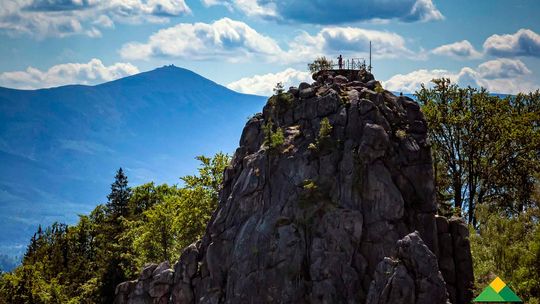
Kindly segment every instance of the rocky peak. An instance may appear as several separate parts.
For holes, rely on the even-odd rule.
[[[303,83],[269,99],[261,114],[257,114],[247,122],[230,166],[226,169],[218,206],[202,240],[185,249],[179,261],[170,269],[164,264],[145,269],[138,280],[120,284],[117,289],[117,303],[426,303],[470,303],[473,277],[467,226],[459,219],[448,219],[436,216],[432,163],[425,121],[417,103],[408,97],[396,96],[386,90],[368,73],[330,71],[315,74],[313,84]]]

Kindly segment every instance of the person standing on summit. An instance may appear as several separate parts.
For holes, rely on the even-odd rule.
[[[339,69],[342,69],[343,65],[343,59],[341,54],[340,54],[337,59],[338,59],[338,65]]]

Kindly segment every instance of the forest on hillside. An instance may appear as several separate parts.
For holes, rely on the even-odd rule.
[[[415,94],[429,127],[429,139],[431,143],[439,214],[447,216],[462,216],[468,221],[470,228],[475,280],[475,294],[479,293],[497,274],[523,299],[527,299],[528,303],[540,303],[540,142],[540,92],[503,97],[490,95],[485,89],[460,88],[446,79],[437,79],[432,87],[424,86]],[[177,260],[183,248],[200,238],[217,204],[223,171],[231,159],[227,154],[219,153],[211,157],[199,156],[200,166],[197,174],[182,177],[183,185],[157,185],[150,183],[131,188],[124,170],[119,169],[113,181],[106,204],[99,205],[88,215],[81,215],[77,224],[72,226],[59,223],[39,229],[29,243],[21,265],[11,272],[0,274],[0,303],[112,303],[116,285],[122,281],[134,279],[145,263]],[[281,90],[276,90],[277,95],[286,94]],[[398,136],[407,136],[403,130]]]

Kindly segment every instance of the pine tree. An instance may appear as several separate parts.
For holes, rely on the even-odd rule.
[[[111,193],[107,196],[108,202],[106,206],[109,214],[115,219],[121,216],[126,216],[128,208],[128,203],[131,196],[131,188],[128,187],[128,179],[121,167],[117,172],[115,176],[115,180],[111,187]]]

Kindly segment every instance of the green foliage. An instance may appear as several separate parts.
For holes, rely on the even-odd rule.
[[[486,206],[478,206],[477,211],[478,221],[482,223],[481,227],[476,231],[471,226],[471,248],[473,256],[476,290],[476,294],[480,293],[496,276],[500,277],[523,299],[528,303],[540,303],[540,257],[540,226],[538,222],[540,218],[540,210],[537,206],[512,217],[508,217],[503,213],[491,210]]]
[[[318,185],[312,180],[308,180],[303,181],[302,187],[302,191],[300,195],[299,204],[299,205],[302,209],[307,208],[315,203],[315,199],[316,200],[320,197],[319,189]]]
[[[185,188],[192,190],[199,190],[208,192],[212,195],[212,199],[217,203],[218,195],[221,186],[224,170],[229,164],[231,158],[228,154],[220,153],[215,154],[213,158],[209,158],[204,156],[199,156],[195,158],[201,162],[201,165],[198,169],[198,175],[189,175],[181,178],[185,184]]]
[[[294,101],[295,100],[293,95],[290,93],[282,93],[278,95],[277,96],[278,104],[280,104],[284,109],[288,109],[293,105]]]
[[[272,149],[276,149],[282,145],[283,145],[284,141],[284,134],[282,129],[281,128],[277,128],[275,132],[272,133],[270,137],[270,141],[269,145]]]
[[[274,94],[274,95],[269,98],[268,103],[273,109],[277,109],[281,112],[284,112],[292,106],[294,102],[294,97],[291,93],[285,92],[284,91],[283,84],[280,82],[276,84],[277,85],[273,88]]]
[[[41,228],[31,240],[36,246],[30,246],[23,260],[23,264],[10,273],[3,275],[0,279],[0,303],[95,303],[100,302],[98,286],[92,290],[93,297],[84,292],[83,288],[87,288],[86,281],[94,275],[92,265],[87,263],[87,258],[92,255],[93,247],[82,233],[85,221],[83,218],[81,224],[75,227],[69,228],[65,225],[56,223],[42,231]],[[80,296],[85,295],[84,301]]]
[[[129,199],[131,195],[131,190],[128,186],[128,181],[127,177],[124,173],[121,167],[116,174],[114,183],[111,186],[111,193],[107,196],[108,202],[106,206],[113,217],[126,216],[127,214],[127,207]]]
[[[303,185],[303,189],[310,193],[313,193],[318,190],[318,186],[316,185],[314,181],[310,180],[306,180]]]
[[[396,137],[398,137],[400,139],[405,139],[407,136],[407,132],[404,130],[403,130],[400,129],[395,132]]]
[[[226,154],[218,153],[212,158],[202,156],[196,157],[201,163],[198,174],[182,177],[183,187],[163,185],[146,184],[130,189],[127,184],[127,176],[119,169],[112,185],[107,205],[99,205],[88,215],[81,215],[77,225],[72,226],[56,223],[45,229],[39,228],[29,245],[22,264],[13,271],[0,275],[0,303],[112,303],[114,299],[114,290],[117,284],[128,279],[134,279],[144,263],[148,262],[175,261],[183,248],[200,238],[204,232],[205,226],[217,204],[218,194],[222,180],[222,175],[231,158]]]
[[[172,230],[179,226],[177,217],[179,212],[178,207],[180,207],[178,201],[179,199],[177,195],[170,195],[165,197],[159,204],[143,212],[141,219],[131,222],[126,223],[127,229],[125,235],[130,241],[133,247],[134,255],[133,255],[137,270],[141,268],[144,264],[152,262],[157,263],[161,261],[173,261],[178,258],[181,249],[178,245],[179,238],[177,234],[181,231]]]
[[[351,104],[350,103],[351,101],[349,95],[346,90],[341,90],[339,93],[339,100],[340,104],[345,105]]]
[[[326,117],[325,117],[321,120],[320,124],[319,133],[318,135],[320,140],[321,139],[330,137],[332,130],[332,126],[330,123],[328,118]]]
[[[316,181],[308,179],[303,182],[302,186],[302,190],[300,194],[299,201],[299,205],[302,209],[306,209],[312,207],[317,207],[314,209],[323,208],[334,204],[331,199],[328,193],[328,187],[320,181]]]
[[[434,80],[434,88],[423,87],[416,94],[420,103],[428,125],[429,137],[432,147],[438,201],[450,200],[458,210],[463,210],[470,223],[476,224],[475,211],[476,207],[484,204],[500,208],[508,215],[517,214],[527,208],[532,202],[531,197],[533,186],[536,180],[534,174],[540,170],[540,159],[538,153],[540,149],[540,92],[504,97],[491,96],[486,90],[479,90],[472,88],[460,88],[446,79]]]
[[[132,194],[128,203],[129,218],[135,218],[139,217],[144,211],[149,209],[155,205],[163,201],[165,196],[170,195],[174,195],[177,191],[177,187],[171,187],[165,184],[156,186],[153,182],[151,182],[136,187],[132,189]]]
[[[312,74],[325,70],[331,70],[333,66],[333,62],[332,60],[328,60],[326,57],[322,56],[315,59],[313,62],[308,64],[308,68],[309,70]]]
[[[111,186],[111,193],[107,196],[108,201],[104,209],[99,208],[99,220],[96,224],[96,229],[98,233],[96,241],[98,248],[96,255],[96,260],[97,275],[100,281],[100,284],[98,289],[99,299],[104,302],[113,302],[116,285],[120,282],[127,280],[128,275],[136,271],[132,266],[129,258],[130,246],[128,242],[122,237],[125,230],[123,222],[129,216],[130,210],[128,209],[132,193],[131,189],[128,185],[128,178],[120,167],[115,176],[115,180]]]
[[[424,87],[416,94],[427,122],[433,155],[435,182],[440,213],[446,215],[458,214],[466,216],[471,224],[471,249],[473,257],[476,289],[477,295],[496,276],[500,276],[523,299],[530,303],[540,303],[540,281],[538,277],[540,270],[540,196],[538,192],[540,161],[540,92],[505,97],[493,96],[483,89],[460,88],[446,79],[433,80],[435,86],[431,88]]]
[[[184,188],[170,187],[163,188],[160,194],[161,202],[144,211],[141,218],[127,223],[129,228],[126,233],[126,237],[130,239],[133,247],[135,264],[139,270],[145,263],[154,262],[156,263],[167,260],[172,262],[178,259],[181,250],[201,237],[213,211],[217,207],[218,195],[221,185],[223,172],[230,162],[230,156],[219,152],[212,159],[204,156],[196,157],[201,163],[198,175],[189,175],[181,178],[185,184]]]
[[[282,128],[278,128],[274,129],[273,123],[270,121],[264,125],[263,126],[264,140],[263,144],[268,147],[269,147],[270,151],[277,151],[284,143],[285,139],[284,134]]]
[[[331,135],[333,128],[328,118],[324,117],[321,121],[317,138],[315,143],[309,143],[308,149],[316,152],[320,152],[332,146],[333,142],[331,138]]]
[[[282,83],[280,82],[279,81],[273,89],[274,93],[274,95],[278,95],[278,96],[284,93],[284,88]]]
[[[380,83],[378,82],[377,82],[374,89],[376,93],[380,93],[378,94],[384,93],[385,90],[384,89]]]

